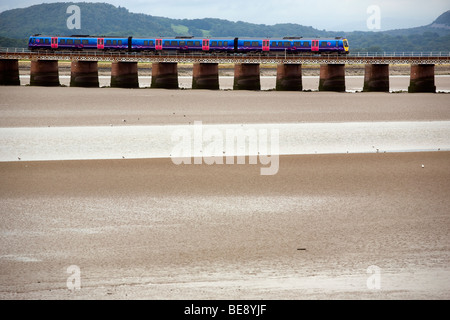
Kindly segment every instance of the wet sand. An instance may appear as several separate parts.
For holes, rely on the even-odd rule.
[[[152,125],[177,124],[191,124],[195,121],[201,121],[205,124],[224,123],[285,123],[328,122],[381,121],[419,121],[450,120],[450,94],[366,93],[302,92],[287,92],[265,91],[260,92],[242,91],[172,90],[151,89],[81,88],[68,88],[62,87],[50,88],[22,86],[20,87],[0,87],[0,127],[61,126]]]
[[[450,152],[423,153],[287,156],[280,158],[280,172],[272,177],[260,176],[258,165],[195,165],[175,166],[169,159],[32,162],[0,163],[2,215],[0,269],[0,298],[5,299],[448,299],[450,295],[450,241],[449,228]],[[77,265],[81,271],[81,289],[71,292],[66,288],[67,267]],[[381,288],[373,290],[367,288],[368,268],[374,265],[381,269]]]
[[[63,161],[29,162],[0,162],[0,299],[450,299],[450,198],[450,152],[436,152],[281,156],[278,175],[261,177],[259,165],[174,165],[170,159]],[[184,124],[197,119],[205,123],[282,122],[423,121],[450,119],[448,94],[387,94],[243,92],[224,91],[95,89],[22,87],[0,88],[0,127],[49,126]],[[79,266],[81,273],[81,289],[72,291],[67,289],[68,266]],[[380,289],[374,289],[367,285],[373,274],[366,272],[372,265],[380,268]]]

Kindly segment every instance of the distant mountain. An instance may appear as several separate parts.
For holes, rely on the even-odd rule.
[[[201,37],[215,36],[232,37],[239,35],[243,37],[264,36],[273,37],[285,35],[317,36],[324,33],[311,27],[292,24],[279,24],[274,26],[260,25],[243,22],[232,22],[225,20],[211,18],[188,20],[172,19],[142,14],[131,13],[125,8],[103,3],[53,3],[36,5],[27,8],[10,10],[0,13],[0,36],[10,38],[25,38],[37,33],[44,34],[69,35],[75,34],[136,36],[164,36],[168,37],[180,35],[191,35]],[[81,12],[81,29],[68,30],[67,19],[72,15],[65,12],[70,5],[77,5]]]
[[[436,19],[430,26],[429,24],[429,28],[435,29],[439,29],[450,30],[450,11],[447,11]]]
[[[381,52],[437,52],[450,53],[450,11],[447,11],[438,17],[435,21],[428,25],[414,28],[392,30],[380,32],[353,32],[347,35],[352,46],[352,52],[358,51]]]
[[[447,11],[438,17],[435,21],[428,25],[412,28],[404,29],[400,29],[385,31],[387,34],[395,36],[400,35],[423,34],[424,33],[437,33],[440,35],[446,35],[450,33],[450,11]]]
[[[204,19],[173,19],[129,12],[128,9],[104,3],[59,3],[34,5],[26,8],[9,10],[0,13],[0,46],[19,46],[26,47],[28,37],[33,34],[64,35],[80,34],[98,36],[130,36],[167,37],[191,35],[198,37],[282,37],[286,36],[325,37],[346,36],[349,40],[352,52],[365,51],[450,51],[450,11],[439,16],[434,22],[427,26],[415,28],[380,32],[343,32],[319,30],[311,27],[294,24],[285,24],[267,25],[208,18]],[[66,11],[70,5],[77,5],[81,12],[81,29],[68,29],[67,21],[72,15]]]

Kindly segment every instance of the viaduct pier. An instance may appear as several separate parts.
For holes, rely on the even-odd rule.
[[[234,90],[260,90],[260,64],[277,64],[276,91],[302,91],[302,64],[320,64],[319,91],[345,92],[345,66],[349,64],[365,64],[364,92],[389,92],[389,66],[393,64],[407,64],[411,66],[409,92],[436,92],[434,67],[438,64],[450,64],[450,54],[432,54],[411,56],[399,55],[380,55],[376,56],[356,55],[338,56],[334,55],[316,56],[294,56],[290,55],[268,56],[260,55],[256,56],[196,54],[155,55],[151,54],[95,52],[27,52],[21,49],[0,50],[0,85],[20,85],[18,60],[31,60],[30,86],[59,86],[58,61],[71,61],[71,74],[70,87],[99,87],[97,62],[102,61],[112,62],[111,71],[111,87],[124,88],[138,88],[138,62],[152,63],[152,88],[178,89],[178,63],[193,63],[192,89],[219,90],[219,64],[234,64]]]

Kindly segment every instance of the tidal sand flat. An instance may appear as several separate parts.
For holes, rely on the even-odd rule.
[[[175,165],[168,159],[15,162],[0,162],[1,239],[0,266],[0,298],[6,299],[337,299],[448,299],[450,294],[450,241],[449,228],[450,152],[423,153],[406,153],[281,156],[278,175],[261,176],[256,165]],[[66,283],[73,274],[67,269],[77,265],[81,276],[81,290],[69,290]],[[379,287],[371,285],[374,267],[380,277]]]
[[[371,146],[367,153],[281,155],[279,159],[279,169],[275,175],[260,175],[261,164],[175,164],[170,157],[149,159],[112,159],[32,161],[0,161],[0,299],[448,299],[450,295],[450,199],[450,152],[444,150],[425,152],[378,152]],[[119,127],[127,132],[135,127],[181,125],[188,126],[199,120],[207,125],[232,124],[334,125],[368,123],[372,126],[415,123],[428,125],[440,135],[447,130],[446,124],[450,119],[449,94],[397,94],[375,93],[196,91],[190,90],[44,88],[20,86],[0,89],[0,128],[11,130],[60,130],[71,128]],[[398,132],[391,135],[402,140]],[[449,142],[443,134],[442,143]]]
[[[449,95],[442,93],[435,94],[345,93],[324,92],[228,91],[187,90],[134,89],[98,88],[62,88],[26,87],[0,87],[0,127],[37,127],[92,126],[171,125],[179,124],[188,125],[200,120],[205,124],[280,123],[352,122],[429,121],[443,121],[450,120]]]

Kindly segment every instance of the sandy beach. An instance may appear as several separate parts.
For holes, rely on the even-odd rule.
[[[270,176],[260,176],[260,165],[176,165],[169,159],[143,159],[0,162],[0,299],[290,299],[450,299],[450,151],[389,153],[297,155],[280,156],[278,174]],[[0,127],[22,127],[187,124],[198,119],[206,123],[257,123],[387,121],[450,121],[449,94],[274,92],[193,91],[189,90],[43,88],[22,86],[8,88],[0,87]],[[68,282],[71,278],[70,266],[76,266],[80,272],[80,289],[69,290]],[[377,276],[379,286],[371,287],[373,276]]]

